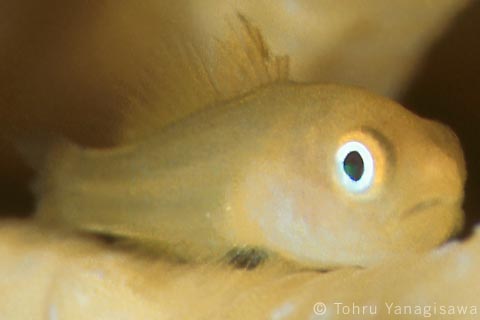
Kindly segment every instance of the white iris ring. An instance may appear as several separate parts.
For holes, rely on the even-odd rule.
[[[349,192],[358,193],[362,192],[370,188],[373,183],[375,175],[375,167],[374,160],[370,151],[365,145],[357,141],[351,141],[342,145],[337,152],[335,158],[337,171],[340,182]],[[351,178],[346,172],[344,166],[344,162],[347,156],[353,152],[358,152],[362,159],[364,164],[364,170],[361,178],[356,181]]]

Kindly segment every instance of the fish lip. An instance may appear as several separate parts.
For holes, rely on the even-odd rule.
[[[432,198],[418,202],[414,205],[404,212],[403,217],[406,218],[415,215],[433,207],[441,206],[441,205],[446,203],[440,198]]]

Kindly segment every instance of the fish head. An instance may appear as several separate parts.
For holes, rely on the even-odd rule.
[[[367,266],[389,257],[403,253],[424,252],[441,244],[461,228],[463,221],[462,205],[466,175],[465,163],[460,143],[453,131],[444,125],[418,116],[394,102],[359,89],[334,85],[295,85],[276,88],[283,99],[269,99],[279,104],[279,112],[285,115],[276,124],[265,144],[265,152],[254,160],[242,180],[241,205],[245,217],[238,233],[246,242],[259,243],[295,260],[321,266],[355,265]]]

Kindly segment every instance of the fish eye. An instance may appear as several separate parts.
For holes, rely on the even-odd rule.
[[[375,163],[371,152],[365,145],[357,141],[350,141],[343,144],[338,150],[335,157],[337,170],[341,185],[348,191],[354,193],[364,192],[371,187],[374,181],[375,173]]]

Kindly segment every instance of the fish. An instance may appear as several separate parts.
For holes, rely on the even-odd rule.
[[[122,138],[125,143],[108,149],[95,149],[75,144],[65,139],[55,139],[30,161],[39,170],[34,189],[37,199],[36,219],[42,223],[127,239],[139,244],[152,245],[190,261],[210,261],[234,254],[233,260],[250,267],[272,255],[307,266],[326,269],[347,266],[366,267],[400,254],[428,251],[449,239],[462,227],[464,217],[462,207],[466,170],[461,144],[453,131],[443,124],[421,117],[392,101],[356,87],[324,83],[299,83],[289,79],[287,58],[271,55],[259,31],[240,15],[241,29],[227,42],[217,42],[219,48],[210,58],[183,44],[167,47],[183,54],[167,53],[163,57],[176,62],[164,67],[163,86],[154,81],[151,86],[172,87],[149,101],[132,99],[132,105],[141,105],[142,110],[130,113]]]

